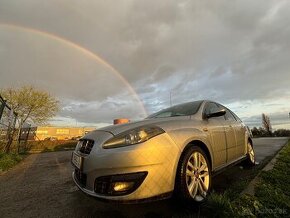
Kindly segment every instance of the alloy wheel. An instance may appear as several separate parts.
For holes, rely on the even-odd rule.
[[[194,151],[189,158],[187,162],[186,169],[186,183],[188,191],[190,195],[194,200],[199,202],[204,200],[206,197],[209,187],[210,182],[209,169],[205,157],[200,152],[196,151]]]
[[[248,151],[249,159],[251,162],[252,163],[254,164],[255,162],[255,154],[252,146],[250,142],[248,142],[247,147]]]

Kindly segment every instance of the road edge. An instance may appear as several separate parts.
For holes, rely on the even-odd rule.
[[[260,176],[261,172],[272,170],[276,162],[278,157],[279,157],[281,150],[289,143],[290,139],[289,137],[288,139],[282,147],[275,153],[273,157],[260,171],[251,181],[247,186],[241,193],[240,195],[249,195],[254,196],[255,194],[255,188],[256,184],[260,181]]]

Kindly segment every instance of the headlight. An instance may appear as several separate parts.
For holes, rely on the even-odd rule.
[[[127,146],[136,144],[144,142],[150,139],[151,138],[156,136],[165,132],[164,130],[158,127],[154,126],[146,126],[142,127],[136,128],[135,129],[127,131],[116,136],[103,144],[103,148],[113,148]]]

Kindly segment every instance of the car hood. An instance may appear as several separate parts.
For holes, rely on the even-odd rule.
[[[153,125],[161,127],[163,130],[168,131],[175,127],[176,125],[180,126],[180,123],[182,123],[187,120],[189,121],[190,120],[192,116],[178,116],[180,117],[161,118],[147,119],[139,121],[122,124],[113,125],[97,129],[97,131],[105,131],[110,133],[114,135],[117,135],[123,132],[139,127],[149,125]]]

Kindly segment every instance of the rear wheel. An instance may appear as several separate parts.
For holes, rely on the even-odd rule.
[[[255,165],[255,153],[253,147],[253,146],[250,141],[248,141],[247,146],[247,158],[245,162],[246,166],[247,166],[251,167]]]
[[[206,198],[208,194],[211,184],[211,173],[210,164],[206,155],[204,151],[198,147],[190,147],[182,156],[180,160],[177,172],[176,188],[177,194],[179,197],[185,200],[191,200],[197,202],[203,202]]]

